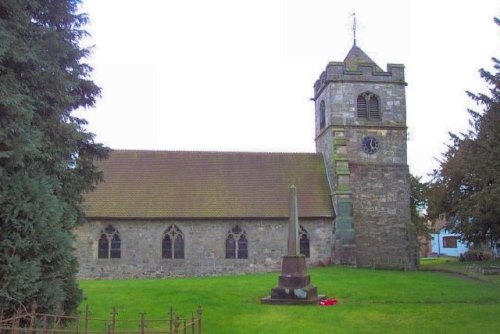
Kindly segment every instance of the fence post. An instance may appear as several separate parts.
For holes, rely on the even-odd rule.
[[[48,325],[48,317],[45,313],[43,316],[42,323],[42,332],[43,334],[47,333]]]
[[[197,313],[198,315],[198,334],[202,334],[202,306],[200,305],[198,305]]]
[[[54,323],[52,327],[53,327],[52,330],[54,332],[59,329],[60,319],[61,321],[61,316],[59,315],[55,315],[54,318]]]
[[[171,304],[168,314],[169,316],[169,333],[171,333],[173,328],[173,308]]]
[[[76,322],[75,325],[76,326],[75,329],[75,333],[77,334],[81,333],[79,332],[80,316],[76,316],[78,317],[75,317]]]
[[[145,314],[146,313],[142,312],[138,314],[140,314],[140,333],[143,334],[145,333]]]
[[[191,326],[191,330],[192,334],[195,334],[195,322],[194,313],[192,312]]]
[[[34,301],[31,306],[31,312],[30,317],[29,328],[28,332],[29,334],[33,333],[33,330],[35,325],[36,315],[36,311],[37,305],[35,301]]]
[[[89,306],[87,303],[85,310],[84,328],[84,333],[86,334],[88,333],[88,329],[89,313]]]
[[[179,316],[176,316],[174,322],[174,334],[178,334],[179,332],[180,320]]]
[[[17,334],[19,329],[19,325],[21,314],[20,310],[18,309],[15,315],[15,318],[13,319],[11,333],[13,334]]]
[[[116,320],[116,315],[117,315],[115,306],[113,306],[112,311],[112,318],[111,329],[111,333],[114,334],[115,330]]]

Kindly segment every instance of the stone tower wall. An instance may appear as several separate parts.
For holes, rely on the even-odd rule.
[[[383,264],[396,266],[400,264],[406,264],[411,267],[417,265],[411,248],[412,244],[408,227],[410,214],[409,177],[407,166],[369,166],[352,164],[351,169],[351,179],[354,197],[354,214],[356,241],[357,264],[363,267]]]
[[[351,263],[366,267],[381,261],[392,266],[406,265],[413,268],[416,264],[416,245],[414,231],[411,226],[409,195],[409,173],[407,163],[407,137],[404,69],[402,65],[388,65],[387,72],[377,72],[374,64],[361,64],[358,71],[347,71],[344,63],[330,63],[315,84],[316,120],[316,150],[324,155],[332,183],[334,204],[337,215],[334,228],[333,249],[333,260],[337,263]],[[357,97],[363,92],[371,92],[379,97],[381,120],[360,120],[357,116]],[[374,154],[367,154],[362,149],[362,139],[368,135],[376,137],[380,145],[378,152]],[[320,130],[319,123],[320,112],[319,108],[321,101],[325,101],[326,126]]]

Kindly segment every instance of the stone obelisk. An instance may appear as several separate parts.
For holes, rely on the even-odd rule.
[[[282,265],[282,271],[279,277],[278,287],[271,290],[271,295],[261,299],[261,303],[272,304],[315,304],[319,302],[323,296],[318,296],[317,288],[311,284],[310,277],[307,273],[306,260],[305,256],[300,254],[298,232],[298,212],[296,188],[292,185],[289,191],[289,223],[288,230],[287,255],[283,256]]]
[[[288,231],[287,256],[297,256],[300,252],[299,248],[298,227],[298,215],[297,198],[296,187],[292,185],[289,190],[289,224]]]

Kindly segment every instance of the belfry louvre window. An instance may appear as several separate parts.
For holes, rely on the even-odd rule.
[[[380,111],[379,100],[378,96],[370,92],[366,92],[359,95],[357,99],[357,116],[359,119],[376,120],[380,120]]]
[[[457,243],[458,237],[450,236],[446,236],[448,237],[443,237],[443,248],[457,248]]]
[[[248,259],[248,241],[245,232],[236,224],[228,233],[226,240],[226,258],[231,259]]]
[[[170,225],[167,229],[164,234],[162,242],[162,258],[167,259],[184,259],[184,240],[182,231],[175,225]]]
[[[299,240],[300,254],[304,255],[307,258],[311,257],[310,256],[310,246],[309,237],[308,233],[303,226],[300,225],[299,232]]]
[[[323,129],[325,127],[326,123],[325,106],[325,102],[323,99],[320,103],[319,118],[319,123],[320,129]]]
[[[105,229],[102,230],[100,238],[98,242],[98,259],[106,259],[121,258],[121,241],[119,233],[112,225],[108,225]]]

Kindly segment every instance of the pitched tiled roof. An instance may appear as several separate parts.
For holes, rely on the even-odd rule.
[[[347,70],[352,71],[359,71],[359,64],[370,64],[374,65],[375,71],[378,72],[384,72],[362,49],[355,45],[353,45],[349,52],[344,60]]]
[[[322,155],[313,153],[253,153],[147,151],[115,150],[110,155],[109,159],[97,162],[98,167],[104,172],[105,181],[97,186],[96,190],[86,195],[85,204],[87,217],[116,218],[279,218],[288,217],[288,187],[293,184],[297,187],[299,210],[299,217],[333,217],[333,212],[329,188]]]

